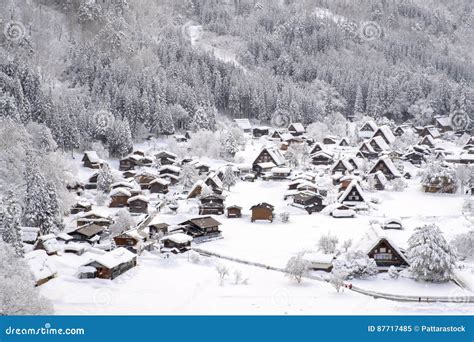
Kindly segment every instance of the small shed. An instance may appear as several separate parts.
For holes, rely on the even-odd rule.
[[[57,276],[57,271],[53,264],[49,261],[47,253],[43,250],[35,250],[26,254],[25,257],[27,263],[32,272],[35,283],[35,286],[39,286],[47,282]]]
[[[251,218],[251,222],[253,222],[257,220],[267,220],[271,222],[273,222],[274,215],[273,210],[274,212],[274,206],[265,202],[262,202],[251,207],[250,210],[252,211]]]
[[[230,218],[240,218],[242,215],[242,207],[235,205],[231,205],[233,206],[229,206],[226,208],[227,212],[227,217]]]
[[[44,250],[47,254],[48,255],[57,255],[58,253],[61,249],[61,247],[57,240],[55,235],[53,234],[49,234],[45,235],[39,236],[34,246],[34,250]]]
[[[397,230],[403,229],[403,227],[402,222],[400,218],[390,218],[386,220],[385,221],[382,225],[382,228],[386,230],[389,229],[399,229]]]
[[[85,151],[82,159],[83,165],[84,167],[94,169],[99,169],[102,163],[102,161],[99,157],[95,151]]]

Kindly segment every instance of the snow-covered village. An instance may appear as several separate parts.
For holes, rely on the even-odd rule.
[[[470,315],[474,308],[474,102],[472,49],[466,41],[473,29],[466,22],[468,1],[431,1],[400,2],[360,1],[362,14],[343,1],[227,1],[207,0],[142,2],[83,0],[1,1],[0,79],[0,315]]]

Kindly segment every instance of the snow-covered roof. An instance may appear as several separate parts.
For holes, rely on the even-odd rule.
[[[112,189],[110,192],[110,196],[113,197],[118,196],[122,196],[131,197],[131,194],[129,190],[125,188],[119,187],[118,188]]]
[[[279,167],[275,167],[271,169],[271,172],[274,173],[288,173],[288,175],[291,171],[291,169],[289,168]]]
[[[181,172],[181,168],[175,165],[165,165],[161,167],[160,166],[159,172],[166,171],[171,171],[177,173]]]
[[[234,119],[234,121],[239,127],[240,128],[244,130],[250,130],[252,127],[250,122],[249,119]]]
[[[358,180],[352,180],[351,182],[341,195],[340,194],[339,200],[341,203],[345,201],[347,197],[353,189],[354,188],[357,190],[361,197],[364,202],[366,202],[366,199],[362,190],[362,189],[357,181]]]
[[[376,171],[378,172],[374,173],[374,177],[376,177],[381,184],[384,185],[388,182],[387,178],[385,176],[382,171]]]
[[[363,124],[360,130],[363,131],[370,131],[368,130],[375,132],[378,128],[377,124],[372,120],[369,120]]]
[[[167,180],[162,178],[157,178],[153,180],[150,182],[150,186],[152,184],[158,183],[162,185],[168,185],[171,183]]]
[[[69,241],[73,239],[73,237],[72,236],[68,234],[63,232],[64,233],[60,233],[57,235],[57,239],[58,238],[64,241]]]
[[[267,152],[268,152],[273,160],[276,164],[278,166],[285,164],[285,162],[286,162],[284,157],[279,150],[274,147],[266,147]]]
[[[383,125],[378,128],[377,132],[373,133],[375,134],[379,131],[381,132],[388,142],[390,145],[396,139],[389,126],[385,125]]]
[[[344,159],[342,159],[337,161],[336,161],[331,168],[331,170],[334,170],[340,162],[341,163],[342,163],[346,170],[350,171],[354,169],[354,167],[350,164],[348,160]]]
[[[383,231],[374,227],[370,227],[363,236],[352,248],[355,252],[359,250],[367,254],[373,250],[376,246],[382,239],[386,240],[392,247],[395,252],[400,255],[401,258],[408,264],[410,263],[405,256],[398,247],[398,246],[385,235]]]
[[[21,227],[21,231],[22,241],[25,242],[34,242],[37,240],[40,229],[36,227]]]
[[[25,258],[33,274],[33,276],[36,282],[40,280],[49,278],[55,276],[57,273],[57,271],[53,264],[50,262],[48,256],[44,250],[35,250],[25,254]]]
[[[174,234],[168,235],[160,239],[160,241],[163,241],[168,240],[178,244],[181,244],[190,242],[194,239],[192,237],[186,234],[182,233],[176,233]]]
[[[374,141],[377,146],[382,150],[384,150],[384,151],[389,149],[389,146],[384,139],[380,136],[376,136],[376,137],[371,138],[369,142]]]
[[[334,258],[334,254],[326,254],[314,252],[309,252],[311,253],[304,253],[303,258],[302,256],[303,259],[312,263],[323,264],[331,264]]]
[[[41,241],[44,248],[48,254],[56,253],[57,252],[61,250],[61,247],[54,234],[49,234],[38,237],[38,240]]]
[[[448,116],[444,116],[446,117],[437,117],[436,120],[439,125],[443,127],[451,127],[452,125],[451,118]]]
[[[113,250],[103,255],[97,256],[91,259],[87,264],[94,262],[98,263],[110,269],[114,268],[121,264],[129,262],[136,258],[136,255],[123,247],[118,248]]]
[[[264,169],[271,169],[276,168],[276,165],[272,162],[265,162],[261,163],[258,163],[257,165]]]
[[[291,123],[288,129],[291,130],[291,128],[293,128],[295,132],[300,133],[304,133],[305,131],[305,129],[302,123]]]
[[[140,200],[138,201],[148,202],[148,200],[145,196],[141,195],[137,195],[132,197],[127,200],[127,203],[131,203],[135,201]]]
[[[381,162],[385,164],[386,166],[395,177],[401,177],[401,175],[397,168],[395,166],[391,159],[387,157],[382,157],[376,162],[369,173],[375,173],[375,167]]]
[[[84,153],[87,157],[91,163],[98,163],[102,162],[102,161],[97,154],[97,152],[95,151],[85,151]]]
[[[315,153],[310,155],[310,158],[313,159],[319,157],[324,157],[330,159],[334,158],[333,157],[333,155],[329,152],[321,150],[322,151],[315,152]]]

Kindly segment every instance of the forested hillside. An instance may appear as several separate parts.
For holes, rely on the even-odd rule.
[[[0,38],[0,111],[2,117],[14,120],[10,125],[26,126],[29,122],[36,122],[51,151],[67,151],[90,148],[95,141],[101,141],[111,154],[118,156],[127,153],[133,140],[152,134],[171,134],[178,130],[215,129],[217,115],[222,114],[261,120],[263,124],[282,114],[304,123],[368,115],[379,120],[391,119],[399,122],[409,119],[426,124],[433,116],[461,110],[472,114],[474,68],[472,58],[473,18],[471,0],[389,1],[385,0],[329,1],[199,0],[179,1],[37,0],[21,1],[1,0],[3,33]],[[215,58],[212,54],[193,46],[185,24],[202,25],[204,33],[220,37],[224,48],[238,42],[241,49],[235,53],[242,68]]]

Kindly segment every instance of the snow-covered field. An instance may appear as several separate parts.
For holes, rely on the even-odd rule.
[[[138,259],[138,266],[113,280],[77,279],[75,275],[79,267],[90,259],[89,253],[79,256],[66,253],[49,257],[59,271],[58,276],[40,287],[41,293],[53,301],[57,314],[428,314],[460,314],[472,312],[473,305],[462,303],[406,303],[379,299],[349,291],[338,294],[329,283],[306,278],[302,284],[297,284],[279,272],[213,257],[200,256],[198,263],[186,254],[165,258],[156,252],[144,252]],[[243,209],[243,217],[230,219],[224,215],[215,217],[221,222],[223,238],[195,246],[212,253],[283,269],[289,258],[302,251],[316,251],[318,238],[329,232],[341,242],[351,238],[356,244],[372,226],[394,215],[403,219],[404,230],[386,230],[386,235],[400,247],[405,248],[414,228],[427,223],[437,223],[448,241],[454,236],[472,229],[472,224],[460,214],[464,196],[427,194],[421,192],[418,177],[414,177],[403,192],[381,191],[368,193],[369,198],[379,200],[371,205],[370,214],[360,214],[352,219],[336,219],[321,213],[308,214],[302,210],[291,206],[283,198],[290,180],[245,182],[240,181],[226,193],[226,205],[240,205]],[[473,294],[452,282],[441,284],[424,283],[402,276],[395,280],[384,273],[367,280],[355,280],[350,283],[367,290],[393,294],[417,296],[468,296]],[[284,224],[278,217],[273,223],[262,221],[251,223],[249,210],[252,205],[264,201],[272,203],[277,214],[285,211],[290,213],[290,221]],[[195,215],[191,208],[197,205],[197,200],[181,200],[178,214],[168,213],[158,214],[163,222],[179,223]],[[249,162],[267,141],[263,139],[247,145],[246,151],[240,151],[240,159]],[[224,283],[220,282],[215,266],[225,264],[230,272]],[[472,264],[468,264],[462,272],[464,280],[472,284]],[[94,171],[82,168],[77,158],[80,180],[86,180]],[[246,284],[234,284],[234,271],[241,272]],[[111,214],[118,209],[95,207],[96,211]],[[108,160],[113,169],[118,167],[117,160]],[[214,165],[220,165],[222,161],[205,160]],[[157,141],[154,146],[165,146],[164,141]],[[150,142],[137,146],[146,150]],[[328,276],[322,272],[314,272],[313,275]],[[92,199],[94,190],[87,195]],[[72,227],[72,219],[68,224]]]

